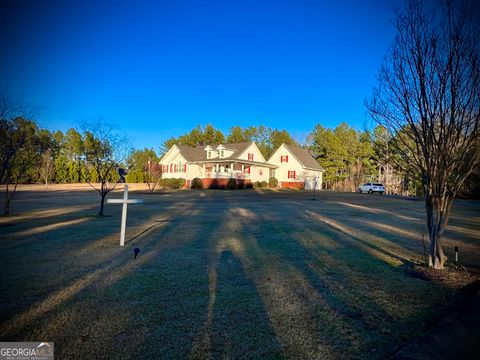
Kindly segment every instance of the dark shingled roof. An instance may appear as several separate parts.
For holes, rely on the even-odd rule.
[[[194,147],[186,145],[176,145],[185,159],[190,162],[203,160],[207,160],[207,152],[204,150],[207,145]],[[236,158],[243,153],[252,142],[243,142],[239,143],[221,144],[228,150],[233,150],[234,152],[233,154],[222,159],[231,159]],[[209,146],[214,150],[219,144],[211,145]]]
[[[284,144],[287,149],[291,152],[304,167],[320,171],[324,171],[324,170],[321,166],[306,149],[303,149],[295,146]]]
[[[195,161],[199,160],[206,159],[206,152],[202,149],[205,147],[194,147],[186,145],[176,145],[179,149],[184,158],[188,161]]]
[[[223,144],[224,147],[228,150],[234,150],[235,152],[229,157],[234,158],[236,158],[237,157],[247,149],[247,147],[251,145],[253,143],[251,142],[240,142],[242,143],[237,143]]]

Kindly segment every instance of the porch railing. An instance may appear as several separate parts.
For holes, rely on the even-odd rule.
[[[205,178],[229,178],[246,179],[250,179],[250,174],[244,174],[240,171],[227,172],[223,172],[207,171],[205,174]]]

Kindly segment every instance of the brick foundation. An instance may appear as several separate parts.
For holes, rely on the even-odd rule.
[[[205,178],[201,180],[205,189],[226,189],[227,184],[230,179],[226,178],[217,179],[215,178]],[[237,187],[241,188],[245,186],[246,184],[250,183],[250,180],[238,179],[233,179],[236,181]]]
[[[280,187],[283,188],[291,188],[300,189],[304,189],[304,182],[280,182]]]

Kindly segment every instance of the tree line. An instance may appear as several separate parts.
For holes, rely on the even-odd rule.
[[[2,159],[1,184],[36,183],[43,182],[47,186],[51,183],[77,183],[86,182],[95,183],[102,182],[102,178],[107,182],[116,182],[119,178],[119,169],[125,169],[125,181],[135,183],[147,183],[153,190],[161,174],[158,164],[162,156],[174,144],[197,146],[209,144],[231,143],[254,141],[267,160],[282,143],[307,148],[317,161],[325,170],[323,177],[324,189],[342,191],[354,191],[365,181],[379,181],[381,169],[389,164],[396,177],[403,179],[402,190],[413,193],[417,188],[420,192],[419,177],[398,164],[401,159],[395,146],[395,141],[384,127],[378,126],[371,131],[356,129],[343,122],[334,128],[329,128],[319,124],[302,139],[296,139],[285,129],[273,129],[262,125],[245,127],[235,126],[226,134],[212,125],[197,126],[185,134],[167,139],[160,145],[158,154],[153,148],[136,149],[132,148],[124,149],[128,141],[123,136],[122,141],[112,138],[112,133],[100,134],[100,129],[109,127],[105,124],[90,125],[91,130],[86,130],[81,127],[71,128],[66,132],[41,129],[34,120],[28,120],[21,116],[16,116],[10,119],[2,119],[1,125],[2,139]],[[471,192],[477,192],[478,171],[473,173],[464,188]],[[103,148],[97,157],[109,164],[106,174],[92,156],[94,150]],[[120,148],[123,156],[113,156]]]

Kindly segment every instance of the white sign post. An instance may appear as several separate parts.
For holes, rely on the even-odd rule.
[[[124,246],[125,240],[126,219],[127,217],[127,205],[130,204],[143,204],[143,199],[128,199],[128,185],[125,185],[124,191],[124,195],[123,199],[107,199],[107,203],[118,204],[123,204],[122,211],[121,229],[120,240],[120,246]]]

